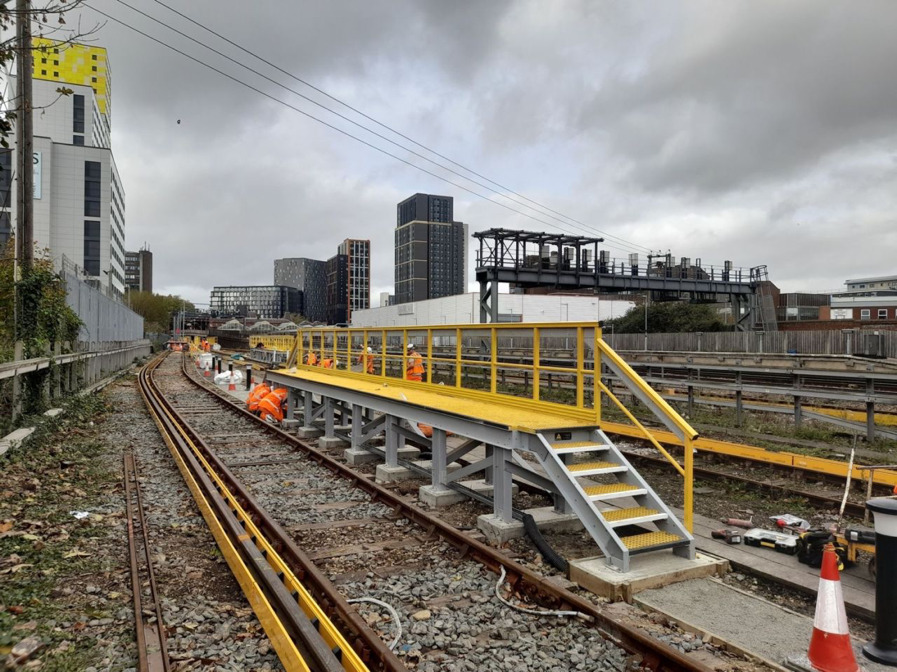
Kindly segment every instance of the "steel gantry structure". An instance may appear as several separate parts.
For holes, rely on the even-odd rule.
[[[562,290],[588,290],[610,292],[650,293],[653,301],[687,297],[694,301],[729,301],[735,306],[747,308],[744,317],[739,321],[742,328],[771,327],[765,324],[760,309],[761,291],[767,274],[764,266],[747,269],[737,269],[728,261],[721,267],[702,268],[701,260],[683,257],[678,261],[669,254],[657,255],[648,254],[645,262],[641,264],[637,253],[630,254],[625,261],[610,258],[610,251],[598,249],[604,239],[569,235],[495,228],[472,234],[480,241],[477,256],[476,278],[479,284],[480,322],[499,322],[498,283],[509,283],[520,288],[549,287]]]

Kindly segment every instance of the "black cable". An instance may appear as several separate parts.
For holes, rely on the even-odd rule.
[[[500,193],[487,185],[466,176],[431,159],[371,129],[295,90],[234,59],[206,44],[159,20],[123,1],[119,0],[119,3],[227,60],[329,112],[342,119],[448,172],[452,173],[518,205],[534,210],[536,209]],[[493,199],[442,177],[371,144],[285,102],[280,100],[181,51],[162,41],[147,34],[112,16],[93,7],[85,5],[106,17],[213,70],[268,97],[325,125],[424,172],[486,200],[551,227],[563,230],[558,225],[508,206]],[[621,244],[628,246],[621,248],[617,245],[607,245],[628,252],[627,247],[635,249],[634,245],[625,241]],[[539,214],[552,218],[568,226],[573,225],[549,214],[535,211]],[[250,52],[222,37],[226,41],[264,62],[268,63]],[[580,230],[590,234],[589,230],[576,226]],[[283,70],[269,63],[274,68],[284,72]],[[592,227],[591,231],[598,231]]]
[[[650,252],[650,248],[637,244],[617,236],[612,235],[553,209],[511,189],[494,180],[471,169],[408,136],[358,109],[339,98],[332,95],[298,76],[291,73],[235,42],[159,0],[153,0],[158,4],[195,25],[281,73],[306,86],[383,128],[421,148],[469,173],[481,178],[507,192],[519,197],[549,212],[564,218],[570,222],[559,220],[566,224],[575,223],[627,246]],[[465,179],[471,179],[458,173],[391,140],[387,140],[400,147]],[[306,98],[315,104],[345,119],[345,117],[313,100]],[[176,32],[180,32],[159,20],[144,14],[144,15]],[[495,190],[474,180],[470,180],[496,193]],[[199,41],[180,33],[207,48],[212,49]],[[525,207],[531,207],[505,196],[503,196]],[[122,0],[117,0],[122,4],[133,8]],[[366,130],[380,136],[366,127],[362,126]],[[295,93],[305,98],[303,94]]]

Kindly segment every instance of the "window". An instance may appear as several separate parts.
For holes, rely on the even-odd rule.
[[[888,313],[887,309],[879,309],[878,312],[878,319],[887,319],[888,315]]]
[[[84,146],[84,135],[73,135],[72,144],[78,146]],[[99,214],[94,215],[88,215],[91,216],[99,216]]]
[[[97,78],[96,77],[92,77],[91,80],[94,84],[95,83],[97,82]]]
[[[96,54],[92,54],[92,60],[97,60],[97,56]]]
[[[58,79],[59,73],[58,75],[58,71],[54,71],[53,73],[53,77],[57,77]]]
[[[96,72],[97,70],[97,66],[92,66],[92,71]]]
[[[100,162],[89,161],[85,161],[84,194],[84,212],[85,216],[94,217],[100,217],[101,191],[101,175],[102,171]]]
[[[47,71],[42,69],[41,72],[42,75],[46,75],[47,73]]]
[[[871,316],[871,313],[870,309],[861,309],[860,314],[860,319],[863,320],[869,320]]]
[[[56,67],[57,66],[59,65],[59,61],[58,60],[54,60],[53,63]]]
[[[85,99],[83,95],[75,94],[73,97],[73,132],[78,133],[84,133],[85,109]]]
[[[84,269],[90,275],[99,276],[100,272],[100,241],[101,231],[100,222],[96,221],[84,221]]]
[[[46,58],[42,58],[41,61],[42,64],[46,64],[47,63],[47,59]]]

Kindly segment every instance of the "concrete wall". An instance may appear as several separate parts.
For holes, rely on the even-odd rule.
[[[592,322],[620,317],[636,304],[630,300],[606,300],[591,296],[499,294],[499,313],[504,316],[513,316],[526,323],[579,321]],[[352,312],[352,327],[382,327],[451,324],[470,324],[479,322],[479,297],[474,293]]]
[[[100,291],[88,285],[69,272],[64,272],[67,290],[67,303],[78,315],[84,324],[79,334],[79,340],[89,344],[94,344],[113,341],[136,341],[143,338],[144,319],[125,305],[106,296]]]

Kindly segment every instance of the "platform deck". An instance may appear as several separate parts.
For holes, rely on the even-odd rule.
[[[436,392],[433,386],[422,386],[373,376],[370,381],[352,377],[340,377],[339,372],[331,373],[303,370],[276,370],[277,376],[309,381],[423,407],[436,411],[459,416],[511,430],[532,433],[546,430],[596,426],[595,420],[584,419],[582,409],[572,408],[566,413],[560,405],[556,413],[542,407],[536,410],[516,404],[513,397],[493,394],[487,402],[453,393],[453,388],[447,387]]]

